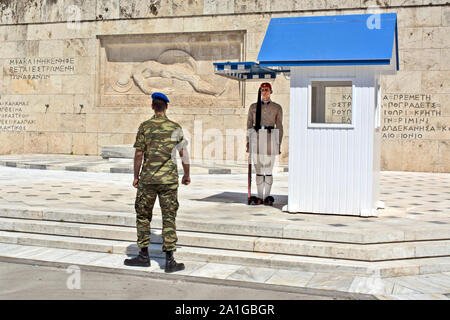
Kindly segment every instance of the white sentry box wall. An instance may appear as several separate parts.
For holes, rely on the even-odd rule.
[[[380,127],[380,104],[379,73],[375,68],[362,66],[308,67],[291,67],[289,154],[289,180],[288,205],[283,209],[292,212],[303,212],[366,216],[377,216],[377,207],[383,206],[379,201],[380,153],[381,144]],[[308,124],[311,95],[310,86],[312,81],[335,81],[338,80],[352,80],[352,125]]]

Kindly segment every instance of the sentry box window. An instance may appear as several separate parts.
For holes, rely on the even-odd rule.
[[[352,81],[346,81],[311,81],[310,90],[310,116],[309,127],[330,127],[349,128],[353,127],[352,122]]]

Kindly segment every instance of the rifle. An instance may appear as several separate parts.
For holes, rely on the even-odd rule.
[[[256,196],[251,196],[251,177],[252,173],[251,154],[252,151],[250,145],[250,138],[252,137],[249,137],[249,147],[248,168],[248,204],[254,204],[258,201]],[[258,93],[257,107],[256,110],[255,129],[258,130],[261,128],[261,88],[259,88]]]

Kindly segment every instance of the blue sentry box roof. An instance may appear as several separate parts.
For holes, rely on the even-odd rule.
[[[374,14],[329,16],[280,18],[272,18],[270,22],[258,56],[258,60],[261,66],[327,65],[389,65],[392,58],[394,41],[397,37],[397,15],[393,12],[383,14]],[[396,45],[396,59],[395,63],[398,70],[398,55],[397,40]]]

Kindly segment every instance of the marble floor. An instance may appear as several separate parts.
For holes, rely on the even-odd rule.
[[[379,216],[370,218],[338,215],[324,215],[305,213],[288,214],[280,209],[287,203],[288,173],[279,173],[275,175],[272,193],[275,199],[274,206],[247,206],[247,176],[243,174],[222,174],[192,175],[190,186],[180,185],[178,194],[180,205],[177,217],[213,221],[237,221],[242,220],[261,223],[286,224],[293,227],[309,225],[334,230],[399,230],[416,230],[429,231],[449,230],[450,220],[450,174],[419,173],[409,172],[382,172],[380,187],[381,191],[380,200],[385,202],[385,209],[379,209]],[[132,174],[121,174],[23,169],[0,166],[0,205],[18,205],[28,207],[74,208],[79,209],[133,213],[136,189],[132,187]],[[155,203],[155,214],[159,215],[159,202]]]
[[[192,174],[192,183],[188,186],[180,185],[179,192],[180,207],[177,217],[197,221],[245,221],[249,223],[295,227],[324,228],[330,232],[342,230],[375,234],[390,231],[409,231],[426,237],[441,234],[448,234],[450,221],[450,174],[403,172],[382,172],[380,185],[381,199],[385,204],[385,209],[379,210],[379,216],[369,218],[334,215],[322,215],[303,213],[290,214],[280,210],[287,202],[288,172],[278,172],[274,176],[273,194],[275,198],[275,207],[259,206],[252,207],[247,205],[247,174]],[[28,169],[8,166],[5,162],[0,168],[0,207],[72,209],[133,213],[136,190],[131,186],[133,177],[131,173],[83,172],[65,170],[50,170]],[[239,266],[221,264],[192,262],[192,276],[279,285],[285,285],[372,294],[381,299],[448,299],[450,291],[450,274],[446,272],[431,274],[390,278],[364,277],[342,274],[331,274]],[[67,262],[82,261],[88,265],[95,264],[118,267],[123,257],[116,255],[97,256],[68,250],[43,248],[30,253],[38,259],[52,257],[56,260],[67,258]],[[0,244],[0,257],[23,253],[11,251],[7,244]],[[79,164],[79,160],[69,157],[55,159],[65,166]],[[36,164],[48,165],[50,160],[36,157]],[[160,215],[158,201],[155,205],[155,215]],[[67,257],[72,254],[79,254],[72,260]],[[157,267],[150,272],[161,272]],[[0,161],[5,161],[5,156],[1,156]],[[9,161],[15,160],[10,156]]]

